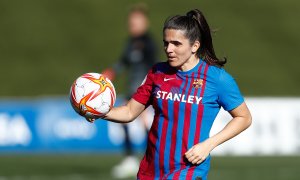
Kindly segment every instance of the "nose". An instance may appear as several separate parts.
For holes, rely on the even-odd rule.
[[[168,43],[165,47],[165,49],[166,53],[170,53],[173,52],[173,47],[171,43]]]

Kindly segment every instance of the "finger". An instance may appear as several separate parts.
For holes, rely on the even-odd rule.
[[[185,154],[193,154],[191,155],[195,154],[194,150],[194,146],[190,148]]]
[[[186,158],[190,158],[193,157],[193,152],[190,152],[185,154]]]
[[[195,163],[199,160],[198,156],[194,154],[192,154],[188,159],[189,162],[194,164]]]
[[[192,146],[185,154],[188,154],[192,152],[193,148]]]
[[[197,164],[199,164],[203,162],[203,161],[207,158],[203,157],[199,159],[198,160],[196,163]]]
[[[191,163],[196,159],[192,157],[187,160]]]
[[[92,123],[96,120],[93,118],[86,118],[86,119],[88,122]]]
[[[199,160],[200,159],[202,158],[198,158],[200,157],[198,155],[194,155],[191,161],[189,161],[193,164],[196,164]]]
[[[184,154],[189,154],[191,151],[191,149],[190,149]]]
[[[200,160],[196,159],[195,159],[190,163],[195,164]]]

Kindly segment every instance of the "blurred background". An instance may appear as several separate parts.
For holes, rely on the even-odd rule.
[[[119,126],[115,124],[99,121],[92,125],[87,123],[72,110],[68,97],[70,86],[77,77],[86,72],[100,72],[112,65],[119,59],[127,36],[126,20],[129,6],[140,1],[78,0],[61,1],[57,0],[0,0],[0,73],[0,82],[4,82],[0,88],[0,180],[32,179],[114,179],[109,170],[122,158],[121,151],[124,138]],[[297,20],[300,16],[300,2],[296,0],[271,0],[257,1],[235,0],[191,0],[187,1],[167,0],[142,1],[149,7],[150,30],[159,48],[159,60],[164,61],[162,37],[162,27],[166,18],[172,15],[183,14],[191,9],[198,8],[203,11],[212,29],[216,31],[213,36],[217,56],[225,56],[229,59],[225,69],[235,77],[253,114],[253,124],[250,129],[231,141],[222,145],[215,150],[210,173],[210,180],[270,179],[275,180],[300,180],[298,171],[300,164],[300,60],[300,25]],[[131,126],[132,138],[137,152],[143,154],[146,134],[139,130],[139,122]],[[119,104],[126,87],[126,71],[114,80]],[[224,126],[229,118],[227,113],[221,111],[211,132],[214,133]]]

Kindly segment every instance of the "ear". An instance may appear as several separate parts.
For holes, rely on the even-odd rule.
[[[196,53],[200,47],[201,44],[200,43],[197,39],[193,44],[192,47],[192,53]]]

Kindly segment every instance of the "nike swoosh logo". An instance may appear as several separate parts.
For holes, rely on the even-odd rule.
[[[164,81],[167,81],[175,79],[176,78],[164,78]]]

